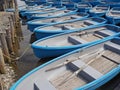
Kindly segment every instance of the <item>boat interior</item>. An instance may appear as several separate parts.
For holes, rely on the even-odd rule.
[[[46,19],[40,20],[42,19],[38,20],[32,21],[32,23],[50,23],[61,22],[71,20],[77,19],[83,17],[83,15],[81,14],[72,14],[74,15],[65,16],[53,18]]]
[[[120,9],[118,10],[110,10],[108,14],[107,15],[114,17],[120,17]]]
[[[111,27],[110,29],[110,26],[101,26],[103,27],[94,28],[86,30],[79,31],[72,33],[67,34],[63,34],[63,35],[52,38],[47,39],[39,42],[35,44],[38,46],[40,45],[41,46],[52,47],[67,46],[82,44],[89,43],[89,42],[99,40],[105,38],[105,37],[113,35],[117,33],[118,32],[120,31],[118,29],[114,30],[116,28],[114,27],[115,28]],[[51,43],[46,43],[49,42]]]
[[[87,4],[78,4],[77,7],[80,8],[89,8],[91,7]]]
[[[53,7],[52,8],[48,8],[39,10],[40,9],[37,10],[33,10],[28,12],[45,12],[57,10],[57,8]],[[59,9],[58,8],[58,10],[59,10]]]
[[[38,6],[26,7],[27,10],[34,10],[38,9],[45,8],[45,6],[40,5]]]
[[[83,86],[84,85],[97,79],[98,79],[109,72],[114,68],[118,66],[120,63],[120,40],[113,39],[113,40],[105,42],[101,44],[96,45],[89,48],[87,48],[75,53],[60,59],[59,61],[56,61],[48,65],[44,68],[43,69],[43,74],[44,72],[42,79],[45,80],[41,83],[44,83],[45,86],[47,83],[47,88],[49,88],[49,90],[71,90],[77,87]],[[39,80],[34,82],[34,88],[39,88],[39,90],[42,86]],[[43,89],[46,90],[48,89]]]
[[[106,10],[104,11],[108,10],[108,7],[107,6],[99,6],[94,9],[100,11]]]
[[[71,10],[59,10],[55,12],[44,13],[46,14],[41,14],[37,13],[39,14],[35,14],[32,16],[39,16],[37,17],[42,16],[53,16],[54,13],[55,16],[59,15],[71,12]]]
[[[55,30],[70,30],[74,29],[83,28],[89,26],[98,24],[103,22],[104,21],[97,18],[92,18],[90,19],[82,20],[81,22],[81,20],[73,22],[64,23],[62,24],[58,24],[54,25],[41,28],[39,29],[46,30],[52,30],[50,31]],[[76,16],[75,15],[75,17],[76,17]],[[73,18],[73,17],[72,16],[72,18]],[[59,20],[58,19],[58,21],[59,21]],[[79,23],[79,24],[78,25],[78,23]]]

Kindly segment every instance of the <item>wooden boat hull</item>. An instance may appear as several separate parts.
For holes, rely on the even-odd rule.
[[[81,2],[77,4],[78,11],[81,12],[88,12],[92,7],[93,6],[89,3]]]
[[[32,16],[31,19],[31,20],[38,19],[46,18],[57,17],[65,15],[69,15],[70,14],[78,12],[77,11],[77,9],[70,9],[72,11],[70,11],[65,13],[55,14],[49,15],[49,12],[48,15],[43,15],[37,14]],[[68,9],[66,9],[66,10],[70,10]],[[37,15],[39,16],[36,16]]]
[[[66,6],[66,8],[71,8],[69,9],[76,8],[76,5],[74,3],[66,2],[62,2],[63,6]]]
[[[98,0],[83,0],[81,1],[89,3],[93,6],[97,6],[96,5],[100,4],[100,1]]]
[[[100,13],[90,12],[90,16],[96,16],[100,17],[104,16],[106,12]]]
[[[106,20],[102,18],[99,18],[95,17],[97,18],[91,18],[91,19],[93,19],[94,22],[94,19],[96,19],[95,23],[93,24],[89,24],[91,25],[83,27],[72,29],[67,29],[63,30],[57,29],[59,30],[55,29],[57,30],[52,29],[54,30],[50,29],[46,29],[45,31],[44,26],[42,27],[38,27],[34,29],[34,32],[37,39],[45,38],[45,37],[57,34],[66,32],[78,30],[79,32],[80,29],[87,28],[93,26],[95,26],[103,24],[107,22]],[[93,21],[92,20],[91,20],[90,19],[90,18],[83,18],[83,20],[82,18],[80,23],[79,22],[77,19],[76,22],[78,21],[79,25],[81,23],[87,20],[89,20],[91,21]],[[73,22],[72,20],[71,24],[75,22],[76,21]],[[100,21],[102,22],[97,22],[97,20]],[[48,27],[51,26],[50,24]],[[59,24],[59,23],[57,24],[58,26]],[[63,26],[61,25],[62,23],[59,25]],[[68,24],[66,23],[64,23],[64,24]],[[47,27],[46,25],[45,27]],[[53,25],[52,24],[52,26],[53,26]]]
[[[47,3],[45,1],[41,2],[39,0],[37,1],[38,0],[35,1],[25,0],[25,3],[30,6],[37,5],[35,4],[39,5],[43,3]]]
[[[33,32],[36,27],[44,26],[45,25],[47,26],[47,25],[51,25],[51,24],[54,25],[54,24],[58,24],[58,23],[67,23],[67,22],[73,22],[73,21],[81,20],[88,17],[89,15],[85,13],[81,13],[81,16],[74,19],[71,19],[71,20],[70,19],[69,20],[64,20],[65,17],[68,18],[68,17],[72,17],[73,15],[76,15],[77,16],[77,14],[80,14],[80,13],[78,13],[76,11],[72,11],[65,14],[63,14],[58,16],[44,17],[43,18],[41,17],[41,19],[37,19],[30,21],[27,24],[28,25],[28,29]],[[58,19],[57,21],[53,22],[54,20]],[[46,20],[49,20],[46,22]],[[82,18],[81,16],[83,16]],[[59,21],[61,19],[61,21]],[[38,21],[40,21],[39,23]],[[50,20],[51,19],[51,20]],[[42,22],[43,21],[43,22]],[[37,23],[38,22],[38,23]]]
[[[68,52],[76,49],[79,48],[86,46],[90,43],[92,43],[92,42],[101,40],[109,36],[113,37],[120,34],[119,31],[119,27],[112,25],[100,25],[98,26],[94,26],[93,28],[93,26],[83,30],[75,31],[68,32],[55,35],[40,39],[41,40],[38,40],[32,44],[32,46],[34,53],[38,58],[42,58],[51,57],[58,56],[64,54]],[[88,40],[86,43],[86,40],[88,37],[86,36],[90,36],[89,35],[88,35],[84,36],[86,37],[86,39],[85,39],[81,39],[78,35],[78,39],[76,36],[76,39],[73,37],[74,38],[68,37],[74,35],[79,32],[90,31],[95,29],[98,30],[98,29],[101,30],[98,28],[102,28],[105,27],[108,29],[105,30],[109,30],[106,32],[110,31],[111,33],[111,29],[114,28],[115,30],[115,27],[117,31],[113,32],[112,30],[112,34],[108,34],[102,33],[101,32],[97,34],[104,36],[103,37],[102,39],[98,38],[100,39],[96,39]],[[89,38],[89,39],[93,37],[91,35]],[[109,28],[107,27],[111,27]]]
[[[119,7],[120,6],[120,2],[107,1],[106,0],[100,3],[107,5],[108,5],[112,8],[115,7]]]
[[[105,15],[108,11],[110,7],[108,5],[104,5],[100,4],[94,7],[90,10],[89,9],[90,16],[99,16],[100,17]]]
[[[112,41],[112,40],[119,40],[120,38],[119,39],[118,38],[116,39],[116,38],[112,38],[110,37],[98,42],[94,42],[95,43],[89,44],[88,46],[85,47],[80,49],[74,50],[75,51],[70,52],[59,57],[58,57],[42,65],[39,66],[33,70],[28,73],[18,80],[10,89],[10,90],[35,90],[36,87],[39,90],[39,89],[42,89],[42,90],[48,90],[49,89],[49,90],[58,90],[58,88],[57,87],[55,88],[54,84],[52,83],[53,81],[51,79],[53,79],[56,75],[59,76],[59,74],[61,74],[63,70],[64,71],[64,69],[66,70],[73,69],[73,73],[75,72],[74,70],[76,67],[73,66],[73,63],[74,63],[74,65],[77,65],[79,63],[81,65],[80,63],[82,63],[82,59],[81,62],[78,62],[78,63],[74,63],[74,61],[72,61],[72,58],[74,60],[74,59],[77,59],[78,60],[78,57],[82,56],[83,55],[87,53],[90,53],[96,50],[100,50],[98,48],[100,48],[102,46],[105,46],[101,44],[107,44],[108,41]],[[86,84],[81,85],[77,83],[77,81],[80,77],[83,77],[82,79],[84,79],[89,77],[89,75],[91,75],[91,77],[98,76],[94,74],[99,73],[99,74],[104,72],[100,72],[100,69],[96,69],[96,68],[94,68],[95,66],[93,66],[91,64],[94,64],[96,62],[94,61],[86,65],[86,67],[82,69],[82,71],[77,76],[80,76],[79,78],[76,79],[74,80],[73,78],[76,77],[76,75],[75,74],[73,78],[70,78],[70,79],[73,79],[73,82],[69,83],[70,81],[69,79],[66,82],[63,82],[63,83],[68,83],[68,84],[65,85],[64,88],[59,88],[60,90],[66,90],[65,86],[68,87],[68,86],[71,87],[71,86],[74,86],[74,87],[70,88],[69,89],[67,88],[67,90],[94,90],[105,84],[106,83],[111,80],[112,78],[114,78],[116,75],[120,73],[120,63],[116,64],[114,61],[111,61],[109,59],[107,59],[107,63],[109,61],[109,63],[113,63],[114,64],[114,67],[109,70],[110,70],[93,80],[92,81],[89,81]],[[105,59],[102,59],[103,60],[103,62],[99,63],[99,65],[96,64],[96,67],[98,66],[100,66],[100,68],[104,68],[105,65],[106,64],[107,67],[108,63],[107,64],[105,63]],[[66,62],[66,60],[71,60],[71,62],[69,63],[69,65],[68,64],[66,64],[60,67],[56,67],[55,69],[54,66],[57,66],[57,65],[59,66],[60,64],[62,64]],[[106,68],[104,69],[105,70],[105,69],[109,69],[111,67],[110,65],[108,66],[109,68]],[[79,85],[78,86],[74,86],[74,83]],[[64,67],[66,67],[69,66],[69,68],[65,69]],[[92,72],[91,71],[89,72],[89,69],[92,70]],[[93,76],[92,76],[92,74],[89,74],[89,73],[93,73]],[[64,80],[64,78],[63,79],[61,79],[61,82],[62,82],[62,80]],[[69,75],[66,75],[67,77],[69,77]],[[27,87],[25,83],[29,83],[27,84]],[[82,66],[81,67],[85,65],[82,64]],[[89,68],[89,69],[86,69],[86,68]],[[85,58],[83,57],[83,59]],[[120,62],[119,60],[118,62]],[[101,66],[102,64],[103,66]],[[79,68],[77,70],[79,70]],[[86,72],[85,74],[84,72]],[[60,77],[58,79],[60,80],[60,79],[59,79]],[[94,55],[95,53],[93,54]],[[117,53],[120,54],[120,53]],[[101,61],[101,60],[98,60]],[[85,70],[86,69],[86,71]]]
[[[34,11],[28,11],[27,13],[27,11],[23,13],[23,16],[26,16],[28,20],[31,19],[33,14],[45,14],[54,12],[59,11],[66,10],[66,7],[61,7],[63,8],[57,8],[55,9],[54,7],[54,10],[44,11],[45,10],[41,11],[36,11],[38,10]]]
[[[49,4],[42,4],[40,5],[28,6],[27,6],[23,9],[21,9],[23,7],[21,5],[21,8],[20,7],[21,11],[27,11],[36,10],[40,9],[39,10],[50,8],[53,6]],[[30,7],[30,8],[29,9],[29,7]]]
[[[120,11],[119,13],[120,8],[119,7],[116,7],[112,8],[107,14],[106,12],[106,17],[109,23],[114,24],[120,24]]]
[[[108,17],[106,16],[109,23],[114,24],[120,24],[120,18]]]

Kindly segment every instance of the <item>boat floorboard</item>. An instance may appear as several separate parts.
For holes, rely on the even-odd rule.
[[[87,83],[86,81],[79,77],[75,76],[74,77],[70,79],[66,82],[61,85],[58,85],[62,83],[62,81],[63,81],[68,77],[70,77],[68,76],[73,74],[73,72],[69,71],[65,71],[65,72],[59,75],[51,80],[50,81],[57,89],[58,90],[72,90],[73,88],[81,86]]]
[[[92,63],[89,65],[91,66],[103,74],[105,74],[117,66],[118,65],[114,62],[102,56],[96,60]],[[120,58],[120,56],[119,56],[113,52],[112,52],[108,50],[106,50],[103,55],[108,56],[109,57],[114,56],[114,59],[119,58]]]
[[[86,36],[82,36],[81,38],[89,42],[94,40],[98,40],[101,39],[101,38],[94,35],[84,35]]]

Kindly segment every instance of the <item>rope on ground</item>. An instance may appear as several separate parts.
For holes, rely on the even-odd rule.
[[[29,49],[30,49],[31,45],[28,45],[20,56],[16,58],[15,59],[8,56],[4,54],[2,55],[9,59],[14,60],[12,61],[17,61],[23,57]]]

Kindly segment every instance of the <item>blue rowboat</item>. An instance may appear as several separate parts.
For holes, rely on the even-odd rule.
[[[103,16],[109,11],[110,7],[108,5],[102,4],[98,4],[100,5],[97,5],[91,9],[90,8],[89,14],[90,12],[90,16],[101,16],[99,17]]]
[[[96,18],[92,17],[94,18],[85,18],[81,20],[75,20],[77,21],[73,20],[72,22],[64,23],[58,24],[60,23],[53,25],[47,25],[35,28],[34,32],[37,38],[38,39],[39,39],[49,36],[57,34],[71,31],[80,30],[84,28],[86,28],[99,25],[106,23],[106,20],[102,18],[100,18],[94,17]]]
[[[31,7],[33,6],[24,5],[20,5],[22,6],[18,6],[18,8],[19,12],[25,11],[23,10],[27,8],[27,7]],[[7,12],[14,12],[16,10],[13,8],[9,8],[5,9]]]
[[[120,7],[116,7],[112,8],[107,14],[106,12],[106,18],[108,19],[109,23],[115,24],[119,24],[120,22]]]
[[[77,9],[64,9],[66,10],[62,10],[55,12],[48,13],[42,14],[35,14],[31,16],[31,21],[33,19],[37,19],[50,18],[62,16],[67,15],[74,13],[78,12],[77,11]]]
[[[62,6],[62,1],[60,0],[53,0],[52,6]]]
[[[52,7],[50,8],[49,8],[41,10],[28,11],[24,12],[24,16],[26,16],[28,20],[30,19],[32,15],[37,14],[43,14],[52,13],[60,11],[62,11],[66,10],[66,7],[56,8],[57,7]]]
[[[93,6],[95,6],[99,4],[100,4],[100,0],[80,0],[83,2],[89,3]]]
[[[25,3],[30,6],[37,5],[35,4],[39,5],[40,4],[38,0],[25,0]]]
[[[111,0],[111,1],[102,0],[101,3],[104,4],[109,5],[111,8],[116,7],[120,7],[120,1],[118,1],[116,2]]]
[[[97,26],[92,26],[88,28],[84,28],[78,31],[79,30],[67,32],[55,35],[40,39],[40,40],[35,41],[32,45],[33,50],[35,55],[39,58],[52,57],[62,55],[73,50],[83,47],[87,45],[92,42],[102,40],[109,36],[111,36],[112,37],[120,34],[120,27],[112,25],[101,25]]]
[[[83,2],[79,2],[81,3],[77,3],[77,7],[79,12],[88,12],[92,7],[93,6],[89,3]]]
[[[47,3],[39,5],[29,6],[25,5],[23,9],[23,6],[20,6],[21,11],[26,11],[39,10],[50,8],[52,7],[52,5]]]
[[[20,7],[20,10],[19,11],[22,17],[23,16],[24,17],[25,16],[25,12],[37,10],[42,10],[50,8],[52,8],[52,5],[48,4],[44,4],[40,5],[36,5],[32,6],[27,6],[23,8],[24,7]]]
[[[112,38],[107,38],[103,40],[98,42],[94,42],[94,44],[91,44],[87,46],[73,51],[56,58],[44,64],[39,66],[25,75],[16,82],[10,89],[11,90],[95,90],[109,81],[113,78],[120,73],[120,38],[116,38],[118,37],[111,39]]]
[[[75,12],[70,11],[70,12],[65,13],[67,14],[57,15],[53,17],[52,15],[51,19],[49,16],[49,19],[46,15],[46,18],[40,19],[36,19],[28,22],[27,25],[28,23],[28,28],[30,31],[34,31],[35,28],[39,26],[50,25],[50,24],[54,25],[52,24],[64,23],[71,22],[79,20],[81,20],[88,17],[89,15],[85,13],[81,13]]]
[[[26,5],[18,6],[18,9],[21,16],[24,16],[24,12],[29,11],[36,10],[40,9],[38,10],[48,9],[46,8],[51,8],[52,6],[53,5],[45,4],[41,4],[43,5],[38,5],[30,6]],[[6,9],[7,12],[15,12],[15,9],[11,8]]]
[[[67,7],[65,8],[76,8],[76,7],[75,3],[71,2],[62,2],[62,5],[65,6]]]

